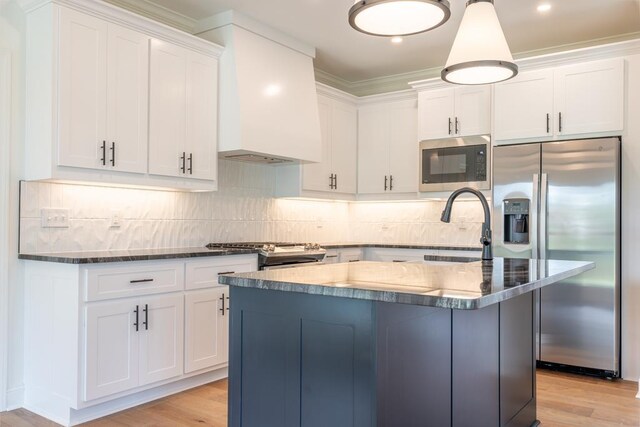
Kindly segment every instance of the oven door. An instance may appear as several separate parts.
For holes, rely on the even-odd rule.
[[[313,261],[309,262],[303,262],[295,263],[283,264],[267,266],[263,266],[260,270],[271,270],[282,269],[298,267],[316,265],[322,265],[325,263],[322,261]]]
[[[420,143],[420,179],[419,188],[421,192],[454,190],[465,186],[483,190],[490,190],[490,172],[491,146],[489,136],[474,136],[476,137],[453,138],[442,140],[424,141]]]

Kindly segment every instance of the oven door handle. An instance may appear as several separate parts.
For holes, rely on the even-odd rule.
[[[318,261],[314,262],[305,262],[288,264],[284,264],[269,266],[262,267],[262,270],[266,271],[269,270],[283,269],[299,267],[304,266],[319,265],[323,265],[326,263],[323,261]]]

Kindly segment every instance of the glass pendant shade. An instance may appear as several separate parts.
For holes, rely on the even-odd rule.
[[[445,0],[356,0],[349,12],[349,23],[354,29],[370,35],[385,36],[404,36],[424,32],[440,26],[448,20],[450,16],[449,2]]]
[[[492,0],[470,0],[467,4],[464,15],[456,36],[445,67],[441,74],[443,80],[453,84],[472,85],[489,84],[507,80],[517,75],[518,67],[514,62],[496,13]]]

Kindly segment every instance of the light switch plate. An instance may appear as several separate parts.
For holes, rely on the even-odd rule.
[[[42,208],[41,211],[41,228],[69,228],[69,209],[51,208]]]

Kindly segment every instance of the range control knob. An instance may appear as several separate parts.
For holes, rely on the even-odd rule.
[[[274,252],[275,250],[275,245],[271,244],[265,244],[262,249],[266,252]]]

